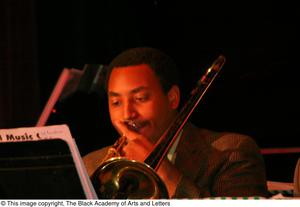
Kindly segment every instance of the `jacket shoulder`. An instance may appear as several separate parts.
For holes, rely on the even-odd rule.
[[[253,149],[257,149],[258,147],[254,139],[250,136],[243,134],[232,132],[220,132],[202,128],[199,128],[193,125],[189,128],[191,137],[193,143],[198,143],[202,145],[204,144],[212,147],[219,151],[222,151],[238,149],[248,149],[246,148]]]
[[[211,140],[211,146],[221,151],[229,150],[242,149],[246,150],[246,151],[255,149],[258,150],[258,147],[254,139],[251,137],[247,135],[237,133],[229,132],[221,132],[215,139]]]

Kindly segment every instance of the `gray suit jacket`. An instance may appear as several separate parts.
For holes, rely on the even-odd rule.
[[[180,170],[183,175],[177,188],[174,198],[195,198],[227,196],[259,196],[268,197],[266,182],[264,162],[257,146],[253,139],[244,135],[233,133],[220,133],[198,128],[188,123],[184,130],[176,151],[176,155],[175,166]],[[85,164],[90,177],[101,163],[103,158],[107,152],[108,147],[90,153],[83,158]]]

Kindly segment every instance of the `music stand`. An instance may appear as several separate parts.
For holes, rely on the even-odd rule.
[[[97,198],[80,156],[79,152],[74,139],[72,139],[70,131],[66,125],[57,125],[53,126],[20,128],[14,129],[0,129],[0,198],[3,199],[93,199]]]

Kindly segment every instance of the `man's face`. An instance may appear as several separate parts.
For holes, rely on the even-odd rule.
[[[122,122],[128,130],[134,131],[146,137],[153,143],[155,143],[169,125],[170,121],[174,118],[175,111],[174,107],[171,107],[169,95],[163,93],[163,91],[158,78],[152,69],[147,64],[114,68],[111,73],[108,84],[108,100],[110,117],[113,124],[120,134],[125,133],[118,128],[116,123]],[[133,121],[136,128],[126,124],[129,121]]]

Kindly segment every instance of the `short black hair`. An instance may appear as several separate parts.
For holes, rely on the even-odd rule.
[[[161,85],[164,92],[167,93],[173,85],[179,85],[179,72],[177,67],[175,63],[171,57],[167,55],[163,52],[157,49],[149,47],[139,47],[135,48],[132,48],[125,51],[116,56],[108,66],[106,76],[106,81],[105,85],[106,91],[108,88],[108,81],[111,73],[114,68],[119,67],[133,66],[136,65],[145,64],[149,65],[158,77]]]

